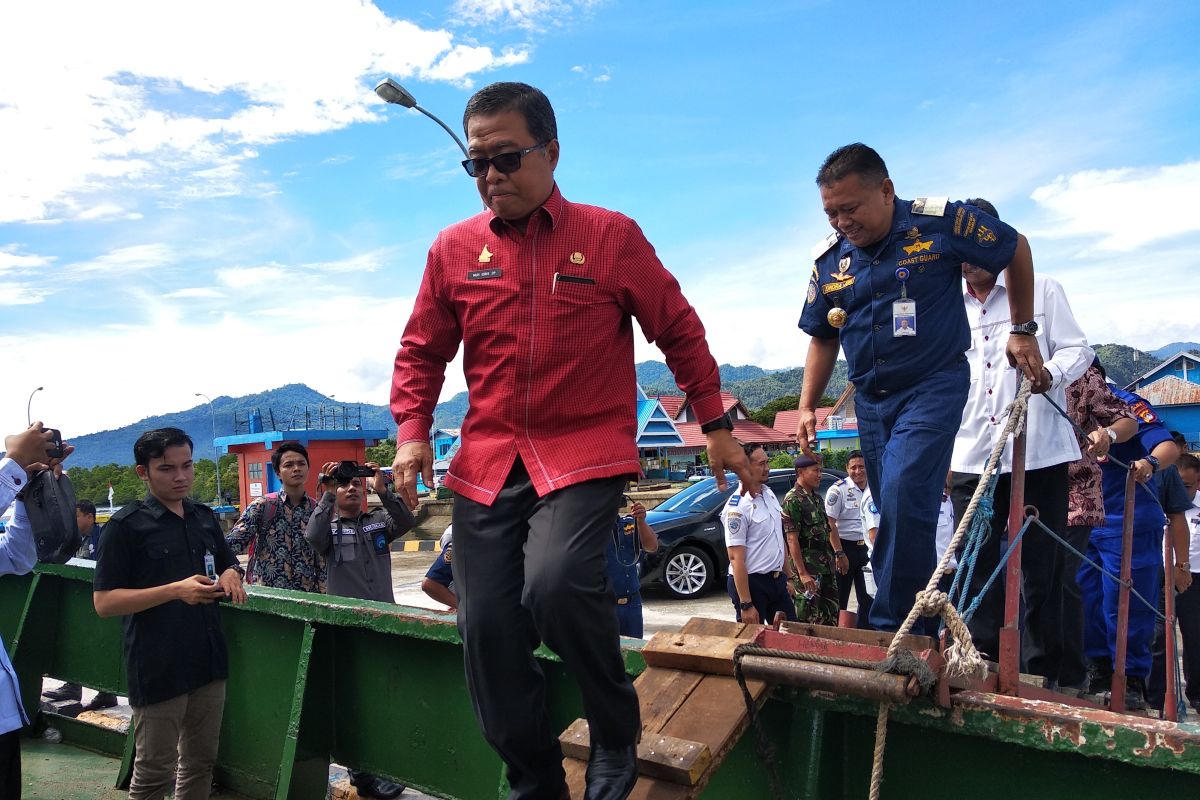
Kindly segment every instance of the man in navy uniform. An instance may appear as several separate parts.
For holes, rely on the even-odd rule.
[[[972,206],[939,198],[898,199],[882,158],[863,143],[840,148],[827,158],[816,177],[824,208],[834,232],[819,245],[799,327],[811,336],[799,406],[798,444],[809,454],[816,437],[815,410],[829,380],[840,347],[845,349],[850,379],[857,389],[856,409],[871,491],[882,517],[871,560],[878,589],[868,620],[878,630],[897,630],[912,606],[916,593],[923,589],[935,566],[935,532],[942,490],[968,390],[969,368],[963,354],[971,343],[961,292],[961,263],[967,261],[997,274],[1006,268],[1012,326],[1007,359],[1041,389],[1042,359],[1033,335],[1033,263],[1027,240],[1013,228]],[[903,318],[912,320],[901,335],[894,321]]]
[[[658,537],[646,520],[647,508],[640,502],[630,501],[628,517],[618,515],[614,523],[610,541],[606,543],[606,574],[615,599],[619,634],[626,637],[643,638],[643,619],[639,565],[643,552],[656,552],[659,547]]]

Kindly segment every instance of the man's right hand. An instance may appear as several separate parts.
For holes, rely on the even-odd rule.
[[[433,454],[428,442],[418,442],[402,443],[397,449],[393,465],[393,477],[399,490],[401,498],[411,510],[416,510],[419,502],[417,494],[417,475],[420,474],[424,483],[428,487],[433,485]]]
[[[43,428],[42,422],[36,421],[28,429],[21,433],[5,436],[5,444],[6,456],[11,459],[24,469],[35,463],[47,463],[51,461],[47,451],[51,441],[51,434]]]
[[[737,474],[740,480],[741,493],[757,497],[761,491],[761,481],[751,468],[742,446],[733,437],[729,430],[719,429],[706,434],[709,463],[718,487],[723,490],[727,488],[726,469],[731,470]]]
[[[175,583],[177,598],[190,605],[194,605],[214,602],[225,595],[225,590],[206,576],[202,575],[194,575]]]
[[[798,415],[797,442],[804,454],[815,457],[813,446],[816,441],[816,420],[815,409],[801,408]]]

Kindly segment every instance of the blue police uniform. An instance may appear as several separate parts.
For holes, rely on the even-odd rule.
[[[963,355],[972,345],[961,288],[961,263],[966,261],[998,274],[1011,262],[1019,238],[1015,229],[972,206],[938,199],[896,200],[890,233],[882,241],[860,249],[835,232],[819,246],[799,327],[814,338],[840,340],[857,393],[856,412],[872,495],[882,517],[871,558],[877,590],[868,621],[879,630],[897,630],[935,568],[935,534],[942,491],[969,386],[969,367]],[[913,336],[894,335],[901,325],[893,304],[903,299],[916,303]],[[845,310],[845,324],[840,330],[829,322],[828,313],[835,307]]]
[[[1144,488],[1135,486],[1131,572],[1133,588],[1152,603],[1161,590],[1163,528],[1167,521],[1157,499],[1159,476],[1154,475]],[[1119,587],[1085,563],[1080,565],[1077,575],[1084,611],[1084,653],[1090,660],[1115,659]],[[1115,576],[1121,573],[1122,537],[1127,471],[1108,460],[1101,463],[1105,525],[1094,529],[1090,535],[1087,555]],[[1138,395],[1109,386],[1115,395],[1128,404],[1138,422],[1138,433],[1127,442],[1111,445],[1110,455],[1126,464],[1145,457],[1161,442],[1171,441],[1171,436],[1150,404]],[[1131,597],[1126,657],[1126,675],[1145,679],[1149,675],[1155,623],[1154,611]],[[1170,513],[1185,511],[1187,506],[1177,507],[1173,505],[1164,509]]]
[[[618,517],[613,526],[612,534],[606,545],[606,573],[616,600],[616,609],[620,635],[635,638],[642,638],[643,632],[642,602],[640,592],[639,563],[642,551],[635,517]]]

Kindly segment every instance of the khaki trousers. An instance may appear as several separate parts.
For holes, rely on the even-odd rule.
[[[216,763],[225,696],[226,680],[218,680],[190,692],[159,703],[134,708],[133,719],[136,751],[128,800],[162,800],[173,788],[176,800],[207,800],[210,795],[213,769]]]

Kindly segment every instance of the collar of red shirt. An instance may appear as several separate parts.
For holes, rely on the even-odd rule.
[[[555,229],[565,210],[566,203],[561,194],[556,181],[550,195],[533,214],[545,213],[551,229]],[[487,223],[495,235],[512,235],[517,232],[513,226],[493,213]]]

